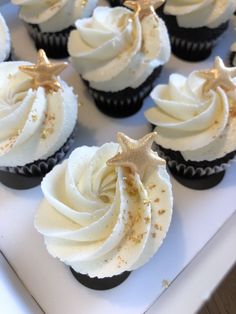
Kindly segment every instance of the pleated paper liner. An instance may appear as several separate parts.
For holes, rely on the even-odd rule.
[[[0,182],[9,187],[15,189],[28,189],[38,185],[42,182],[41,181],[45,174],[52,170],[52,168],[64,158],[66,154],[69,150],[74,140],[74,131],[62,147],[53,155],[49,157],[45,160],[38,160],[23,166],[11,167],[0,167]]]
[[[154,84],[155,79],[159,76],[160,72],[161,72],[162,66],[160,66],[155,69],[149,77],[139,87],[135,88],[131,88],[129,87],[117,92],[105,92],[94,89],[89,86],[89,82],[84,81],[88,87],[89,91],[93,98],[98,109],[105,114],[112,117],[121,118],[127,117],[132,115],[139,111],[143,104],[143,100],[148,96],[152,89]]]
[[[181,59],[192,62],[197,61],[201,61],[207,59],[210,55],[214,46],[216,45],[217,41],[221,35],[225,32],[227,28],[229,23],[228,21],[220,25],[216,28],[201,27],[197,28],[186,28],[178,26],[176,17],[171,15],[164,14],[163,10],[163,6],[157,10],[157,13],[165,22],[170,36],[172,51],[175,55]]]
[[[164,148],[156,144],[159,155],[166,160],[169,169],[174,177],[183,185],[193,189],[200,190],[208,189],[213,187],[217,185],[223,179],[226,169],[230,167],[229,162],[233,160],[236,154],[236,151],[229,153],[223,157],[212,161],[202,161],[198,162],[192,161],[185,161],[180,152]]]
[[[45,50],[46,53],[49,58],[54,58],[56,59],[65,58],[69,56],[68,52],[67,47],[68,38],[70,33],[76,27],[72,26],[68,27],[68,28],[61,31],[52,33],[50,32],[41,32],[41,31],[38,25],[26,23],[27,29],[34,42],[37,49],[37,50],[41,49]]]

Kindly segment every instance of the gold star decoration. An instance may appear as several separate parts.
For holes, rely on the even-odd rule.
[[[124,2],[124,5],[129,8],[135,12],[135,15],[137,15],[142,19],[146,16],[153,14],[155,15],[155,10],[164,4],[165,0],[128,0]]]
[[[41,86],[41,87],[45,88],[47,92],[57,92],[61,87],[57,77],[68,65],[69,64],[65,62],[59,63],[51,63],[48,59],[44,51],[45,50],[39,49],[38,54],[37,63],[34,65],[30,65],[20,66],[19,69],[23,72],[25,73],[32,78],[33,78],[32,87],[34,89],[36,89]]]
[[[203,85],[203,89],[202,89],[204,94],[208,93],[211,90],[216,90],[219,86],[227,92],[235,89],[236,88],[236,84],[233,80],[232,78],[236,76],[236,67],[226,67],[220,57],[216,57],[212,68],[208,70],[206,70],[198,71],[198,75],[206,80],[204,84]]]
[[[154,166],[164,165],[166,161],[159,157],[157,153],[152,150],[151,148],[153,141],[157,138],[157,133],[153,132],[148,134],[139,140],[135,140],[130,138],[124,134],[118,131],[117,136],[117,140],[121,147],[122,152],[120,152],[112,158],[107,161],[107,165],[112,166],[112,165],[117,166],[121,166],[130,168],[132,172],[136,172],[140,174],[141,179],[147,167]]]

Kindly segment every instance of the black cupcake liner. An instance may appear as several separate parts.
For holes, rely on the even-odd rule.
[[[231,52],[229,58],[229,63],[231,67],[235,67],[236,65],[233,64],[233,61],[236,56],[236,52]]]
[[[217,40],[228,27],[229,23],[228,21],[220,25],[216,28],[201,27],[197,28],[186,28],[178,26],[176,17],[171,15],[166,15],[163,11],[164,6],[163,6],[157,10],[157,13],[165,22],[170,36],[172,51],[176,56],[187,61],[200,61],[206,59],[211,53],[213,48],[216,44]]]
[[[152,73],[146,80],[146,81],[136,88],[131,88],[129,87],[121,91],[115,92],[105,92],[94,89],[90,87],[87,81],[84,82],[88,87],[89,91],[93,98],[98,109],[107,115],[112,117],[121,118],[126,117],[132,115],[138,111],[139,111],[142,106],[144,98],[149,95],[150,91],[152,90],[153,86],[155,80],[161,72],[162,66],[158,66]]]
[[[82,274],[77,272],[72,268],[70,266],[70,269],[74,277],[82,284],[87,287],[91,289],[98,290],[106,290],[111,289],[121,284],[130,274],[129,270],[118,275],[110,277],[100,278],[94,277],[92,278],[87,275]]]
[[[52,33],[48,32],[41,32],[41,31],[38,25],[26,23],[27,29],[30,35],[34,41],[37,50],[42,49],[44,49],[46,53],[49,58],[54,58],[56,59],[65,58],[69,56],[67,48],[67,44],[69,35],[72,30],[75,29],[73,25],[61,31]]]
[[[42,177],[47,173],[52,170],[52,168],[64,158],[66,154],[69,150],[74,140],[74,131],[68,138],[64,145],[53,155],[49,157],[45,160],[38,160],[23,166],[9,167],[0,167],[0,182],[9,187],[17,189],[25,189],[30,188],[37,185],[41,182]]]
[[[110,0],[108,1],[111,6],[111,7],[122,6],[123,6],[123,2],[125,1],[119,0]]]
[[[186,161],[183,157],[180,152],[164,148],[157,144],[157,149],[160,156],[166,160],[168,167],[175,178],[181,183],[186,186],[191,188],[200,190],[212,188],[216,185],[223,179],[225,171],[229,166],[229,162],[235,158],[236,151],[231,152],[227,154],[223,157],[212,161],[208,161],[206,160],[198,162],[192,161]]]

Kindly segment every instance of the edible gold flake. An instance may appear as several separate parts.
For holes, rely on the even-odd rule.
[[[139,16],[140,19],[143,19],[144,17],[149,15],[152,14],[155,16],[156,16],[155,10],[157,9],[165,3],[165,0],[128,0],[123,3],[125,7],[127,7],[134,11],[135,15],[135,16]]]
[[[236,87],[236,83],[232,80],[234,79],[232,78],[236,76],[236,67],[226,67],[223,62],[223,61],[220,57],[216,57],[212,68],[208,70],[204,70],[200,71],[197,72],[198,76],[205,79],[206,80],[204,84],[202,89],[203,93],[204,94],[208,93],[211,90],[215,90],[218,88],[216,87],[221,87],[224,91],[228,92],[234,90]]]
[[[149,224],[151,220],[150,217],[144,217],[144,220],[146,224]]]
[[[153,141],[157,138],[157,133],[153,132],[148,134],[139,140],[135,140],[130,138],[124,134],[118,131],[117,136],[117,140],[119,143],[122,151],[117,154],[112,158],[107,161],[107,166],[120,166],[127,167],[134,173],[139,173],[140,177],[142,178],[147,167],[156,167],[160,165],[165,165],[165,161],[159,157],[157,153],[152,150],[151,148]]]
[[[38,120],[38,116],[36,114],[32,114],[31,116],[33,121],[36,122]]]
[[[38,57],[37,62],[35,65],[31,65],[19,66],[19,70],[23,72],[32,78],[32,88],[34,89],[38,89],[36,88],[41,87],[45,88],[46,92],[48,93],[53,92],[57,92],[61,87],[60,83],[59,82],[57,76],[67,67],[68,63],[64,62],[60,63],[51,63],[48,59],[44,51],[45,50],[40,49],[38,52]]]
[[[160,209],[159,211],[158,209],[158,214],[161,215],[163,215],[166,211],[164,209]]]
[[[169,287],[170,283],[168,280],[164,279],[162,282],[162,287],[166,289],[167,288]]]
[[[157,198],[153,201],[156,203],[157,203],[161,200],[158,198]]]

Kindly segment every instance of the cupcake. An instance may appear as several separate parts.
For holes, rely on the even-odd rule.
[[[123,117],[131,115],[138,111],[141,107],[144,99],[149,93],[152,88],[154,81],[160,72],[162,65],[168,61],[170,56],[170,45],[167,31],[164,22],[156,16],[155,12],[149,8],[140,6],[138,1],[134,6],[132,1],[127,1],[125,4],[135,8],[135,13],[123,7],[110,8],[108,7],[98,7],[94,10],[93,17],[79,20],[75,22],[76,30],[71,32],[68,43],[68,48],[72,63],[87,85],[91,93],[98,108],[107,115],[115,117]]]
[[[234,67],[236,66],[236,42],[233,44],[232,45],[230,51],[230,64],[233,68]]]
[[[206,59],[210,54],[220,35],[227,29],[229,20],[233,14],[235,6],[235,1],[233,0],[224,1],[220,0],[214,0],[210,1],[206,0],[193,1],[179,0],[166,0],[166,2],[158,12],[158,13],[164,20],[167,26],[171,40],[172,52],[179,58],[189,61],[198,61]]]
[[[47,250],[54,257],[58,258],[71,268],[73,274],[79,282],[90,288],[100,290],[113,288],[126,279],[130,272],[142,266],[154,255],[164,240],[170,224],[172,213],[172,191],[164,160],[151,150],[151,145],[157,133],[152,133],[139,140],[134,140],[118,132],[118,139],[120,146],[116,143],[107,143],[99,147],[82,146],[74,150],[68,160],[57,166],[44,178],[41,186],[45,198],[38,209],[35,219],[35,227],[43,235]]]
[[[229,165],[229,161],[234,158],[236,151],[236,109],[235,105],[236,97],[236,68],[227,68],[219,57],[216,57],[213,67],[209,70],[193,72],[187,77],[177,74],[172,74],[169,78],[169,83],[165,85],[159,85],[155,87],[151,94],[156,106],[146,111],[145,116],[155,128],[158,133],[157,143],[160,155],[165,158],[171,171],[180,182],[187,186],[197,189],[206,189],[214,186],[222,180],[225,170]]]
[[[44,48],[49,58],[64,58],[68,56],[67,46],[67,42],[70,31],[74,28],[74,23],[78,18],[82,18],[90,16],[97,3],[97,0],[58,0],[50,1],[46,0],[36,1],[12,0],[12,3],[20,6],[19,18],[25,21],[29,33],[35,43],[37,49]]]
[[[11,58],[11,42],[10,33],[5,21],[3,17],[0,12],[0,62],[9,61]]]
[[[50,63],[45,55],[44,51],[40,50],[38,56],[37,64],[33,65],[27,62],[5,62],[0,64],[0,170],[6,174],[12,173],[16,175],[21,175],[21,181],[23,176],[41,176],[51,170],[53,166],[63,158],[68,150],[72,139],[72,134],[76,123],[77,111],[77,97],[69,86],[57,76],[68,65],[65,63]]]

